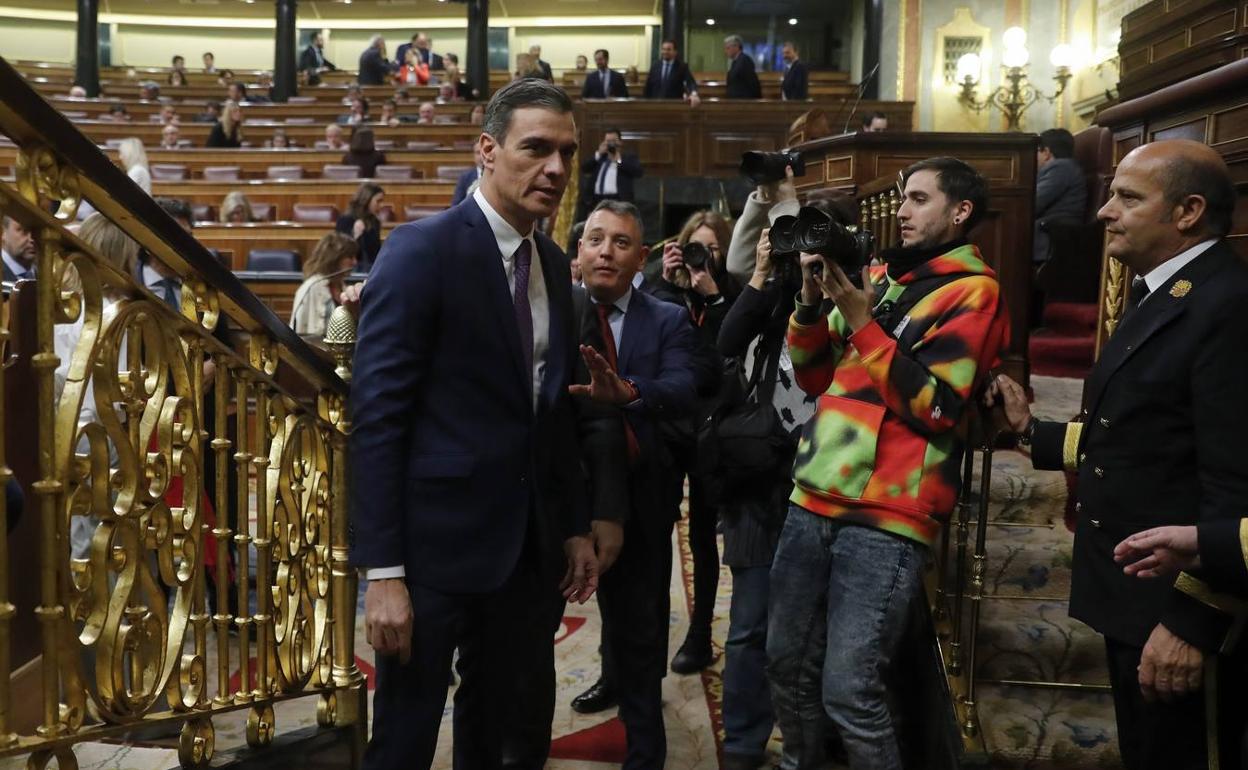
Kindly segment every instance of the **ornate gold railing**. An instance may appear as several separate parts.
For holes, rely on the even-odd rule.
[[[20,147],[14,183],[0,182],[0,212],[31,230],[37,239],[37,350],[31,355],[39,430],[9,449],[38,453],[38,478],[29,486],[25,515],[39,518],[40,575],[11,575],[6,547],[0,543],[0,757],[29,753],[29,768],[74,767],[73,745],[162,723],[180,725],[179,757],[184,767],[204,767],[214,752],[213,719],[228,711],[247,710],[247,743],[262,748],[275,736],[274,703],[312,696],[320,726],[351,726],[361,738],[366,717],[362,677],[353,660],[356,575],[347,563],[345,383],[330,363],[298,338],[86,139],[42,100],[0,58],[0,131]],[[151,255],[172,268],[181,280],[181,308],[173,309],[68,228],[84,197]],[[25,612],[37,615],[42,655],[39,692],[10,693],[12,621]],[[10,723],[14,697],[42,702],[37,729],[20,735]],[[39,606],[12,606],[9,582],[39,580]],[[75,328],[65,364],[59,356],[55,337]],[[208,452],[216,458],[214,478],[203,476]],[[89,393],[95,401],[95,417],[82,410]],[[215,609],[206,601],[210,583],[217,599]],[[9,474],[0,454],[0,481]]]
[[[859,216],[859,229],[871,232],[874,237],[877,252],[895,246],[898,241],[898,233],[896,215],[902,200],[895,179],[880,178],[862,186],[858,194]]]

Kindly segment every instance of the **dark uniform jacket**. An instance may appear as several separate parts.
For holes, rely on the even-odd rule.
[[[1039,423],[1033,438],[1033,464],[1040,469],[1068,469],[1078,471],[1077,525],[1074,544],[1070,614],[1113,640],[1142,647],[1157,623],[1207,652],[1217,651],[1232,642],[1229,609],[1207,582],[1203,570],[1180,574],[1176,580],[1143,580],[1125,575],[1113,558],[1114,547],[1128,535],[1162,525],[1191,525],[1239,519],[1248,500],[1248,466],[1242,448],[1248,428],[1244,397],[1248,384],[1248,358],[1243,351],[1248,332],[1248,267],[1239,261],[1226,241],[1218,241],[1181,269],[1126,316],[1105,345],[1085,384],[1082,423]]]

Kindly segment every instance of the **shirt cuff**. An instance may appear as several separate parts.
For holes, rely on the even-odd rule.
[[[405,578],[405,567],[402,565],[388,567],[370,568],[365,571],[365,578],[369,581],[374,581],[388,579],[400,579]]]
[[[874,319],[857,331],[852,333],[849,340],[857,350],[861,358],[866,358],[886,345],[891,338]]]

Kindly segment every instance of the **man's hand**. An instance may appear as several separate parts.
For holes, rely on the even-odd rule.
[[[598,156],[608,155],[608,142],[604,139],[598,147],[596,154]]]
[[[1114,552],[1115,561],[1124,565],[1124,572],[1128,575],[1143,578],[1157,577],[1200,567],[1198,535],[1196,526],[1165,526],[1151,529],[1131,535],[1116,546]]]
[[[581,535],[568,538],[563,545],[568,562],[568,569],[558,588],[566,600],[583,604],[595,593],[598,583],[599,569],[594,550],[594,542],[592,536]]]
[[[662,275],[665,280],[673,284],[677,283],[677,279],[678,271],[685,269],[682,251],[680,245],[673,241],[669,241],[664,247],[662,258]]]
[[[354,318],[359,319],[360,301],[363,288],[365,282],[362,281],[358,283],[349,285],[344,288],[340,295],[340,304],[348,310]]]
[[[369,582],[366,590],[365,607],[366,638],[378,655],[398,655],[401,663],[407,663],[410,657],[413,616],[411,601],[403,579],[386,579]]]
[[[366,223],[361,219],[357,219],[353,226],[353,238],[358,239],[362,236],[366,229]]]
[[[687,97],[690,107],[695,108],[699,106],[701,102],[701,100],[697,92],[691,92]]]
[[[859,289],[852,284],[839,265],[833,262],[828,262],[821,276],[816,276],[825,294],[831,298],[853,331],[857,332],[872,321],[872,313],[875,303],[875,291],[870,279],[868,266],[863,266],[862,277],[863,288]]]
[[[598,575],[605,575],[617,559],[621,551],[624,540],[623,526],[617,522],[606,520],[593,520],[592,525],[592,533],[595,546],[598,566]]]
[[[827,296],[820,279],[826,268],[826,260],[820,255],[801,252],[799,258],[802,273],[803,283],[801,292],[802,302],[808,305],[817,305]]]
[[[1026,393],[1020,385],[1004,374],[1000,374],[991,380],[984,396],[985,406],[992,408],[1000,396],[1009,427],[1016,433],[1021,433],[1025,431],[1032,418]]]
[[[710,271],[704,268],[693,268],[688,268],[690,276],[691,286],[693,290],[704,297],[718,295],[719,291],[717,284],[711,275]]]
[[[1200,690],[1202,685],[1203,663],[1203,652],[1175,635],[1162,624],[1158,624],[1152,632],[1143,649],[1138,671],[1142,695],[1147,702],[1154,702],[1159,698],[1167,703]]]
[[[753,274],[749,283],[756,290],[762,291],[766,281],[769,277],[773,268],[771,254],[772,248],[769,236],[771,228],[763,228],[756,249],[756,259]]]
[[[586,396],[595,401],[602,403],[620,405],[629,403],[638,397],[636,390],[613,370],[608,361],[591,346],[581,345],[580,350],[590,374],[591,381],[588,385],[580,384],[569,385],[569,394],[576,396]]]

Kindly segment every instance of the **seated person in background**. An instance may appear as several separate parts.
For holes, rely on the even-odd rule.
[[[221,113],[221,106],[220,102],[210,101],[206,103],[204,112],[196,115],[192,118],[192,122],[201,123],[214,123],[219,120]]]
[[[159,118],[159,122],[162,124],[177,124],[180,122],[179,117],[174,106],[170,104],[166,104],[162,109]]]
[[[456,101],[467,100],[473,98],[473,93],[470,85],[462,80],[461,74],[457,64],[448,62],[443,75],[442,80],[443,85],[449,85],[453,86],[453,96],[447,99],[449,101]]]
[[[160,91],[159,86],[156,82],[149,80],[145,80],[140,83],[139,88],[139,100],[154,101],[160,99]]]
[[[185,75],[182,71],[174,70],[169,75],[167,79],[168,86],[186,86],[188,83]]]
[[[423,102],[419,108],[417,124],[422,125],[430,125],[435,122],[436,114],[436,108],[433,102]]]
[[[400,87],[395,89],[394,100],[397,104],[404,104],[409,103],[411,99],[409,91],[405,88]]]
[[[359,128],[353,134],[348,152],[344,154],[341,162],[345,165],[354,165],[360,167],[360,178],[370,178],[374,176],[378,165],[385,164],[386,160],[384,153],[377,151],[375,145],[375,138],[373,130],[368,128]]]
[[[430,77],[428,65],[421,62],[417,50],[409,47],[405,55],[405,62],[399,67],[394,76],[395,84],[416,85],[428,85]]]
[[[304,280],[294,295],[290,325],[295,332],[310,342],[319,343],[325,334],[330,316],[341,301],[345,278],[358,264],[359,248],[355,241],[340,232],[329,232],[319,241],[308,258],[303,263]]]
[[[211,148],[241,148],[242,137],[241,130],[242,116],[241,109],[237,103],[232,101],[226,101],[222,107],[221,116],[210,132],[205,145]]]
[[[439,86],[438,96],[434,99],[436,104],[444,104],[455,100],[455,86],[450,83],[444,83]]]
[[[180,130],[178,124],[169,123],[164,126],[162,130],[162,137],[160,149],[177,149],[179,145],[180,135]]]
[[[132,122],[132,117],[122,103],[114,103],[110,105],[108,115],[100,117],[102,120],[116,122]]]
[[[1074,159],[1074,137],[1067,129],[1055,128],[1041,132],[1037,156],[1037,172],[1033,253],[1033,262],[1043,263],[1051,257],[1049,233],[1040,225],[1051,222],[1077,224],[1083,220],[1087,201],[1087,192],[1083,170]]]
[[[274,86],[272,73],[267,71],[262,71],[257,76],[258,82],[250,97],[250,101],[257,103],[272,103]]]
[[[209,52],[205,52],[202,57],[203,65],[203,72],[210,74],[216,73],[214,53]]]
[[[231,69],[225,69],[220,74],[217,81],[220,86],[227,86],[234,81],[235,76]]]
[[[444,64],[443,70],[444,69],[449,66],[454,65],[457,69],[459,66],[459,60],[457,54],[453,53],[448,53],[442,56]]]
[[[118,147],[119,157],[128,177],[142,188],[146,192],[150,195],[152,182],[149,167],[149,162],[142,141],[133,137],[122,140]]]
[[[588,58],[583,54],[577,56],[575,61],[576,63],[575,67],[578,72],[585,72],[588,68]]]
[[[359,188],[349,204],[348,213],[339,218],[335,228],[338,232],[350,235],[360,247],[359,268],[361,272],[369,272],[381,246],[381,225],[379,217],[385,194],[381,186],[373,182],[365,182]]]
[[[476,104],[470,113],[469,122],[472,125],[482,125],[484,120],[485,108],[483,104]]]
[[[364,95],[360,84],[352,83],[347,86],[347,91],[346,95],[342,100],[342,104],[345,106],[350,106],[354,100]]]
[[[228,83],[227,90],[227,99],[240,103],[246,102],[250,101],[248,91],[246,85],[238,81]]]
[[[68,96],[71,98],[87,98],[87,93],[85,88],[80,85],[75,84],[69,89]]]
[[[888,119],[886,115],[881,112],[876,111],[864,114],[861,123],[861,132],[870,133],[887,131],[888,127]]]
[[[249,223],[257,221],[250,203],[243,193],[237,191],[227,194],[219,210],[219,222],[224,223]]]
[[[369,103],[365,97],[359,96],[352,100],[350,113],[339,117],[337,123],[345,125],[357,125],[368,122]]]
[[[392,127],[397,126],[401,123],[411,122],[410,116],[400,116],[397,112],[397,102],[393,99],[388,99],[383,103],[381,115],[378,122]]]
[[[342,126],[336,123],[332,123],[325,126],[325,142],[329,150],[341,150],[347,148],[347,144],[343,137],[343,130]]]
[[[283,128],[275,128],[272,139],[265,144],[273,149],[292,149],[292,144]]]

